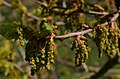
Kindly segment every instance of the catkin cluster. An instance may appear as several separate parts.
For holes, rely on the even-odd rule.
[[[88,54],[90,51],[90,49],[87,44],[87,40],[86,37],[82,36],[77,36],[77,37],[74,42],[73,45],[72,49],[73,47],[76,51],[75,56],[75,65],[78,66],[79,66],[83,63],[88,59]]]
[[[53,36],[49,35],[51,36],[47,36],[46,38],[42,38],[38,40],[33,40],[29,41],[26,45],[26,55],[25,60],[29,62],[31,66],[31,75],[35,75],[33,74],[39,70],[39,69],[43,68],[47,68],[49,71],[51,67],[51,63],[54,63],[54,43]]]
[[[105,53],[106,53],[111,56],[114,56],[116,53],[119,54],[118,41],[119,36],[120,38],[120,31],[118,27],[116,28],[112,28],[114,27],[110,25],[106,26],[98,25],[94,28],[94,38],[96,42],[96,44],[98,48],[99,53],[99,57],[102,57],[102,54]]]

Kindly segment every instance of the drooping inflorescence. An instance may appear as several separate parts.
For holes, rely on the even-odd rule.
[[[54,63],[54,43],[53,36],[52,35],[48,35],[46,38],[42,38],[38,40],[34,38],[33,40],[29,41],[28,42],[26,45],[26,55],[25,60],[29,62],[31,67],[31,75],[34,75],[36,71],[37,73],[37,71],[42,68],[46,68],[46,69],[50,70],[51,66],[51,63]]]
[[[86,37],[82,36],[77,36],[77,37],[73,43],[73,45],[74,46],[71,48],[76,50],[75,57],[75,65],[78,66],[79,66],[83,63],[88,59],[88,54],[90,51],[90,49],[87,44],[87,40]]]
[[[116,53],[119,54],[118,41],[118,40],[120,37],[120,29],[116,26],[111,23],[110,25],[106,26],[98,25],[93,29],[94,31],[94,38],[96,42],[97,48],[98,46],[99,57],[102,57],[102,54],[105,53],[111,56],[112,54],[114,56]]]

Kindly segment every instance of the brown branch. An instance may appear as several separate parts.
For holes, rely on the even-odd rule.
[[[89,12],[85,12],[89,14],[100,15],[107,15],[111,13],[107,12],[101,12],[91,11],[87,11]]]
[[[6,5],[6,6],[11,8],[13,6],[11,4],[5,1],[3,1],[3,4]]]
[[[114,18],[113,16],[109,22],[106,22],[102,24],[101,25],[105,26],[112,22],[116,21],[120,15],[118,14],[120,13],[116,13],[114,16]]]
[[[56,36],[54,37],[57,39],[65,38],[72,37],[80,35],[83,35],[92,31],[92,29],[89,29],[79,32],[67,33],[69,34]]]
[[[111,18],[110,23],[118,19],[119,15],[119,13],[116,13],[112,19]]]
[[[101,12],[91,11],[93,10],[89,11],[78,9],[70,13],[66,14],[65,14],[65,10],[66,12],[67,10],[62,9],[64,10],[57,8],[52,8],[51,10],[56,13],[58,13],[56,14],[68,15],[68,16],[73,14],[76,13],[82,13],[94,15],[105,15],[114,14],[115,12],[110,13],[108,12]],[[61,10],[57,12],[56,9]],[[69,9],[68,8],[68,10],[69,10]]]
[[[82,63],[82,65],[86,73],[89,73],[89,70],[87,65],[85,64],[87,63]]]
[[[40,18],[31,14],[27,12],[26,14],[27,16],[32,18],[36,20],[40,20]]]

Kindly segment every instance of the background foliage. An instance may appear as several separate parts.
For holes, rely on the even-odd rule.
[[[119,24],[120,26],[119,13],[120,15],[119,4],[120,0],[0,0],[0,79],[91,79],[96,79],[100,77],[100,79],[120,79],[120,70],[119,63],[120,65],[119,56],[119,36],[120,38],[119,31]],[[72,33],[76,33],[77,35],[70,36]],[[79,35],[78,32],[82,32]],[[79,36],[82,34],[84,36]],[[61,36],[66,35],[68,36]]]

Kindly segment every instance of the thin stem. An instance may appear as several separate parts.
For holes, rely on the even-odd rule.
[[[109,22],[106,22],[102,24],[101,25],[105,26],[112,22],[116,21],[118,19],[119,15],[119,13],[116,13],[114,16],[114,18],[113,16]]]
[[[83,35],[92,31],[92,29],[89,29],[79,32],[67,33],[69,34],[55,36],[56,39],[65,38],[72,37],[80,35]]]

